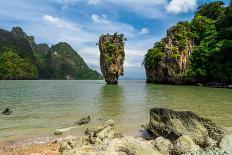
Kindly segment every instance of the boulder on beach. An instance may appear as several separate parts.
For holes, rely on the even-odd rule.
[[[153,143],[153,141],[147,141],[141,138],[136,137],[138,138],[127,136],[123,136],[115,131],[114,124],[115,124],[113,120],[109,120],[94,129],[90,129],[87,133],[87,137],[72,139],[70,139],[62,143],[59,150],[61,153],[73,155],[76,154],[92,154],[90,153],[97,154],[107,155],[110,154],[120,154],[125,155],[123,154],[140,155],[151,155],[153,154],[158,155],[162,155],[162,153],[158,151],[158,150]],[[169,149],[164,145],[165,151]]]
[[[208,119],[203,118],[192,112],[188,111],[174,111],[169,109],[161,108],[154,108],[150,110],[150,121],[146,129],[150,136],[155,139],[160,136],[165,138],[171,141],[174,145],[174,150],[176,154],[186,153],[189,151],[196,151],[200,148],[205,148],[211,146],[218,146],[224,135],[222,128],[217,127],[215,123]]]
[[[97,129],[91,130],[93,131],[89,133],[89,137],[88,139],[89,143],[94,144],[99,144],[106,143],[110,140],[114,138],[116,133],[114,127],[115,122],[113,120],[109,120],[107,121],[96,128]]]

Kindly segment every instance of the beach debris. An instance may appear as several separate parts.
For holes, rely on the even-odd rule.
[[[1,113],[4,115],[10,115],[12,113],[12,109],[11,111],[8,107]]]
[[[79,128],[77,126],[74,126],[70,127],[58,129],[55,130],[54,135],[60,135],[64,133],[62,132],[66,132],[72,129]]]
[[[86,116],[88,117],[82,118],[77,122],[73,123],[76,125],[81,125],[86,124],[90,122],[90,116]]]

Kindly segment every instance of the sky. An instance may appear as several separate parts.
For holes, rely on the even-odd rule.
[[[94,69],[100,72],[99,51],[96,45],[101,34],[112,33],[123,33],[127,39],[125,50],[126,57],[124,65],[125,72],[123,79],[146,79],[144,68],[141,64],[148,49],[153,47],[154,43],[158,41],[164,37],[168,28],[181,21],[191,20],[198,6],[207,2],[214,1],[212,0],[0,0],[0,28],[8,30],[15,26],[21,27],[29,35],[34,35],[36,43],[47,43],[51,46],[59,42],[67,42],[81,55],[90,68]],[[230,0],[224,0],[225,3]]]

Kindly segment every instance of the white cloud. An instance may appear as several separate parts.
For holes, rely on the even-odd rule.
[[[61,19],[58,17],[53,16],[49,15],[45,14],[47,15],[43,15],[42,18],[44,21],[54,26],[54,27],[58,27],[65,28],[70,31],[81,31],[81,30],[80,26],[74,23]]]
[[[55,24],[62,25],[63,23],[63,22],[60,18],[51,16],[52,15],[44,15],[42,18],[46,21],[50,23]]]
[[[89,4],[95,5],[99,5],[101,1],[99,0],[89,0],[88,3]]]
[[[94,23],[105,24],[109,24],[110,22],[107,18],[105,14],[102,14],[102,16],[94,14],[91,15],[91,19]]]
[[[186,12],[194,10],[197,5],[197,4],[196,0],[171,0],[167,6],[166,5],[166,10],[171,13],[175,13],[177,14],[182,12]]]
[[[149,33],[149,29],[145,28],[142,28],[138,34],[140,35],[144,35]]]

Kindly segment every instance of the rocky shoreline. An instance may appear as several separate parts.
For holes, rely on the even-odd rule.
[[[210,120],[203,118],[192,112],[188,111],[174,111],[169,109],[159,108],[154,108],[150,110],[150,122],[146,125],[142,125],[144,134],[139,137],[125,136],[115,130],[115,123],[113,120],[109,120],[93,129],[85,129],[85,136],[81,137],[73,137],[56,140],[46,144],[33,144],[25,146],[9,147],[0,147],[0,153],[8,155],[13,154],[52,154],[77,155],[81,154],[112,155],[178,155],[183,154],[206,155],[216,154],[223,155],[227,155],[232,154],[232,135],[225,135],[223,130]]]

